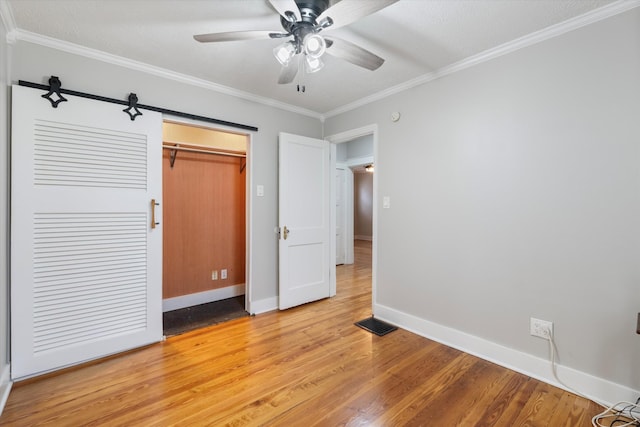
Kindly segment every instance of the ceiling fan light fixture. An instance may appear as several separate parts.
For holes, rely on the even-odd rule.
[[[297,75],[304,53],[306,73],[314,73],[322,69],[325,63],[320,59],[327,50],[330,55],[372,71],[377,69],[384,63],[384,59],[353,43],[330,36],[326,38],[319,35],[325,29],[343,27],[398,2],[400,0],[377,0],[373,1],[359,0],[266,0],[278,14],[282,30],[278,31],[256,30],[243,30],[194,35],[195,40],[202,43],[221,42],[260,39],[293,38],[293,40],[286,41],[273,49],[273,54],[282,66],[277,84],[290,84]]]
[[[327,17],[318,23],[318,27],[322,29],[328,28],[329,27],[334,24],[332,18],[327,16]]]
[[[303,45],[304,51],[308,57],[319,58],[325,53],[327,45],[323,37],[317,34],[309,34],[304,38]]]
[[[287,66],[296,53],[295,46],[289,41],[276,46],[273,51],[275,57],[282,66]]]
[[[323,61],[319,58],[314,57],[306,55],[305,58],[305,69],[307,73],[314,73],[321,70],[324,66],[324,65]]]

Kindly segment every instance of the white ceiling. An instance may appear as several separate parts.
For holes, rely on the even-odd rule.
[[[494,48],[587,13],[597,13],[596,9],[622,3],[611,0],[403,0],[345,27],[330,30],[333,35],[355,43],[386,59],[385,63],[377,71],[369,71],[325,54],[325,68],[316,74],[299,74],[299,79],[288,85],[277,85],[280,66],[273,56],[272,49],[282,41],[270,39],[201,44],[192,39],[193,34],[247,30],[281,30],[279,17],[265,0],[6,0],[15,23],[15,34],[18,39],[37,40],[33,33],[79,45],[208,81],[263,98],[273,100],[323,115],[360,101],[364,98],[438,71]],[[306,93],[297,93],[295,83],[305,84]]]

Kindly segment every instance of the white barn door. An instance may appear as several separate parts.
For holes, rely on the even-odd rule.
[[[39,90],[14,85],[12,93],[11,258],[11,357],[12,379],[20,379],[162,340],[162,225],[151,228],[152,200],[161,201],[161,139],[162,119],[160,113],[145,111],[132,122],[121,106],[72,96],[54,109]],[[156,213],[158,222],[161,209],[159,205]]]

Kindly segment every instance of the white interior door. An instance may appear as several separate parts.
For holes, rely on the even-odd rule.
[[[345,185],[344,190],[344,211],[345,209],[344,224],[345,254],[345,264],[354,264],[354,176],[353,172],[349,167],[344,170]]]
[[[280,228],[279,253],[279,308],[284,309],[328,297],[331,293],[331,266],[335,267],[334,260],[330,256],[331,235],[332,231],[330,216],[330,187],[331,181],[330,144],[326,141],[289,134],[281,133],[279,139],[279,216]]]
[[[161,114],[146,111],[133,122],[122,110],[122,106],[71,96],[54,110],[39,90],[14,85],[12,95],[11,269],[11,358],[12,378],[20,379],[162,340],[162,227],[151,228],[151,200],[161,201]]]
[[[345,251],[346,245],[345,234],[345,216],[346,212],[345,205],[345,168],[341,167],[337,167],[335,170],[336,187],[336,194],[335,198],[336,208],[336,223],[335,227],[336,231],[336,265],[345,264]]]

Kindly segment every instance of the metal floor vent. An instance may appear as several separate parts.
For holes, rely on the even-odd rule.
[[[355,325],[364,329],[370,332],[379,336],[385,335],[398,329],[397,327],[377,319],[373,317],[371,317],[355,323]]]

